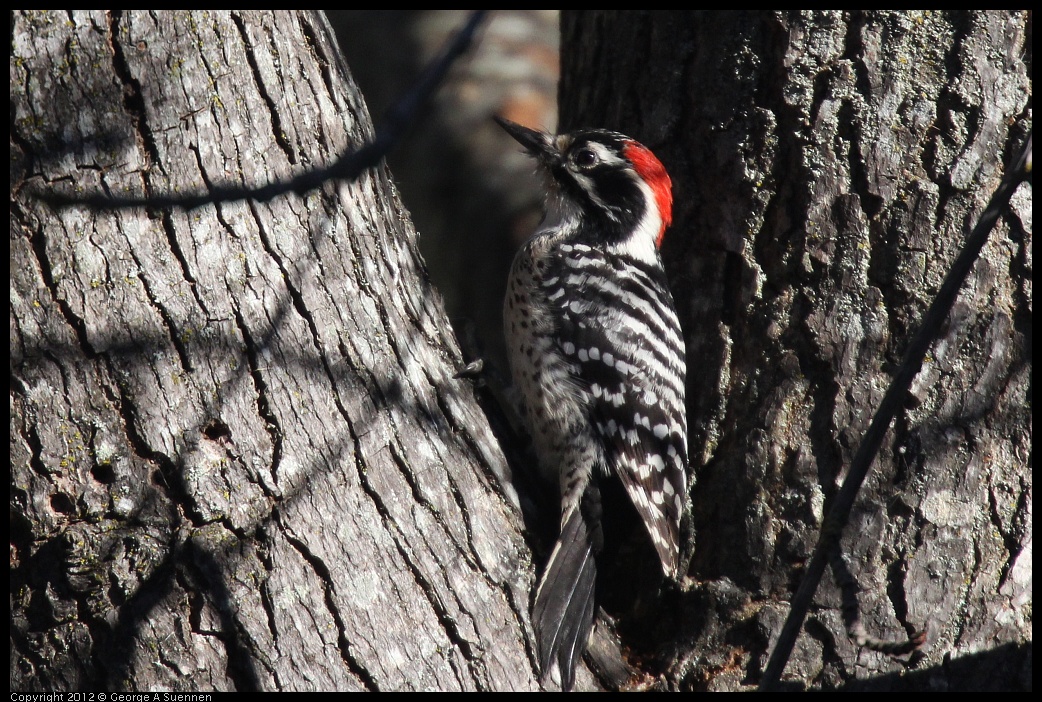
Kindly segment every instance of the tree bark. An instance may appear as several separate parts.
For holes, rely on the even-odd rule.
[[[632,135],[658,152],[673,177],[677,211],[663,252],[687,335],[694,533],[681,607],[662,616],[677,619],[669,681],[681,689],[734,690],[757,684],[833,495],[920,318],[1030,125],[1030,17],[1024,12],[590,12],[563,13],[560,125],[606,127]],[[920,653],[897,658],[857,647],[844,629],[837,586],[823,582],[783,679],[800,689],[1031,689],[1031,186],[1026,184],[998,223],[867,479],[843,539],[843,553],[859,584],[863,623],[872,634],[898,640],[924,628],[928,638]]]
[[[48,192],[149,196],[203,191],[220,185],[257,186],[323,166],[374,136],[369,117],[322,15],[308,12],[13,12],[11,91],[11,687],[15,690],[292,690],[529,689],[536,686],[526,624],[531,572],[506,463],[466,380],[453,379],[463,361],[415,247],[415,232],[384,167],[306,193],[193,208],[58,208],[39,199]]]
[[[527,631],[530,567],[506,465],[466,383],[452,378],[462,361],[414,245],[416,236],[384,168],[299,195],[186,209],[53,207],[38,198],[50,191],[140,196],[264,184],[324,165],[373,136],[368,116],[320,16],[304,13],[19,13],[11,15],[11,688],[17,690],[531,689],[536,686]],[[693,468],[690,564],[677,609],[647,627],[666,632],[666,683],[680,689],[742,689],[758,681],[830,499],[918,320],[1031,120],[1028,16],[1020,13],[588,13],[564,14],[561,126],[608,126],[639,137],[662,157],[674,178],[678,212],[664,251],[688,337]],[[869,631],[893,639],[925,627],[923,653],[899,659],[857,648],[844,631],[837,587],[825,581],[786,672],[791,686],[818,689],[1030,689],[1031,680],[1031,190],[1025,185],[1001,220],[878,458],[843,541]]]

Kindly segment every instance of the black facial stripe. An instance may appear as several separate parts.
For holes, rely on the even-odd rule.
[[[586,216],[583,225],[588,225],[589,231],[597,234],[596,241],[608,244],[620,241],[633,230],[644,216],[646,209],[645,195],[638,186],[631,171],[612,164],[602,164],[581,173],[588,181],[582,181],[562,162],[553,166],[553,175],[564,195],[578,204]],[[591,184],[594,191],[590,192],[584,187]]]

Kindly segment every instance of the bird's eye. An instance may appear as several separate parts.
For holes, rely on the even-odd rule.
[[[576,165],[582,168],[586,168],[595,164],[597,160],[597,155],[591,149],[582,149],[575,154],[574,161]]]

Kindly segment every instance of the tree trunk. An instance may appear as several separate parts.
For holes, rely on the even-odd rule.
[[[218,185],[257,186],[320,167],[372,138],[372,125],[322,15],[306,12],[16,12],[12,14],[11,377],[11,688],[17,690],[275,690],[528,689],[535,686],[526,629],[531,570],[505,462],[466,381],[452,378],[463,362],[415,247],[415,232],[382,165],[353,182],[335,181],[305,193],[194,208],[53,206],[39,198],[51,192],[139,197],[205,191]]]
[[[688,343],[694,541],[669,677],[679,688],[734,690],[757,684],[833,495],[920,318],[1031,124],[1029,19],[1024,12],[638,13],[595,11],[562,15],[561,126],[606,126],[632,135],[659,153],[673,177],[678,209],[664,251]],[[822,689],[1029,689],[1031,684],[1031,184],[1022,186],[997,225],[867,479],[841,544],[858,583],[864,625],[874,635],[898,640],[924,628],[928,639],[919,654],[897,658],[857,647],[844,630],[838,587],[824,580],[783,678],[798,687]]]

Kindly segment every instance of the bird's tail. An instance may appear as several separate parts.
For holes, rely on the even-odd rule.
[[[589,635],[592,628],[595,610],[596,555],[600,552],[603,541],[600,524],[600,494],[592,485],[587,490],[578,506],[570,511],[564,520],[560,536],[555,545],[536,593],[533,611],[533,621],[539,653],[539,661],[544,680],[556,665],[559,671],[561,686],[564,691],[570,690],[574,681],[576,663],[586,649]]]

